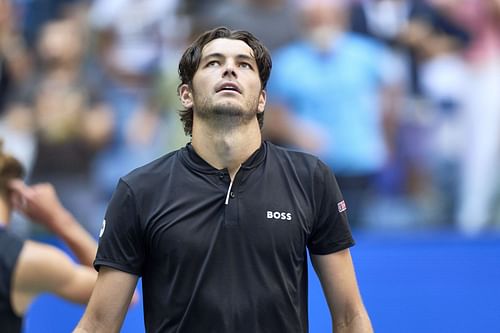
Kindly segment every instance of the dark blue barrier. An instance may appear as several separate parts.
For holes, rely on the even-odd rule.
[[[352,253],[362,294],[376,332],[389,333],[452,332],[456,333],[467,332],[495,333],[500,332],[500,233],[485,234],[473,239],[448,231],[428,232],[397,233],[399,234],[375,233],[356,233],[357,245],[352,249]],[[53,296],[44,295],[33,304],[26,321],[25,333],[68,333],[75,326],[83,312],[83,307],[67,303]],[[310,266],[310,333],[331,333],[330,316],[318,281]],[[122,332],[144,333],[142,306],[141,302],[129,310]]]

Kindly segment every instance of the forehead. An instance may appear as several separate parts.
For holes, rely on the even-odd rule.
[[[227,57],[244,55],[249,57],[254,58],[253,51],[248,44],[240,40],[229,39],[225,38],[218,38],[207,43],[202,50],[202,58],[203,58],[212,54],[221,54]]]

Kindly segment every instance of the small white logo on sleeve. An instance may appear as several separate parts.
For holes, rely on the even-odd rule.
[[[282,212],[274,211],[276,212],[271,211],[267,211],[267,219],[282,220],[291,221],[292,219],[292,213]]]
[[[104,219],[100,230],[99,237],[99,238],[102,237],[103,234],[105,230],[106,224],[106,220]]]
[[[347,208],[346,204],[344,200],[343,200],[337,204],[339,213],[341,213],[347,210]]]

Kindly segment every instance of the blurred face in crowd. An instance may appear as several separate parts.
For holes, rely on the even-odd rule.
[[[315,45],[321,49],[327,49],[331,46],[331,41],[342,32],[344,31],[348,18],[348,6],[345,0],[304,0],[298,2],[299,10],[303,24],[305,36],[308,39]]]
[[[83,50],[82,34],[80,32],[77,24],[70,20],[61,20],[48,23],[43,29],[39,42],[39,50],[42,60],[46,63],[54,65],[73,64],[78,63]]]
[[[34,103],[35,118],[40,137],[47,142],[62,142],[78,136],[82,127],[82,116],[85,106],[86,97],[80,89],[75,89],[74,86],[50,78],[46,78],[40,82],[37,90]]]
[[[235,125],[244,124],[257,120],[256,114],[264,111],[266,96],[262,86],[257,65],[253,51],[244,41],[225,38],[219,38],[211,41],[203,47],[199,66],[193,78],[191,86],[185,84],[181,86],[180,94],[184,107],[188,108],[192,107],[194,111],[194,117],[208,121],[219,126],[231,127]]]
[[[12,20],[12,10],[10,2],[10,0],[0,0],[0,35],[2,32],[2,30],[6,30],[10,25]]]

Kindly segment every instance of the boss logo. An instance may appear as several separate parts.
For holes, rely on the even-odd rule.
[[[284,212],[280,212],[276,211],[276,212],[271,211],[267,211],[267,217],[268,219],[283,220],[291,221],[292,219],[292,214],[290,213]]]

